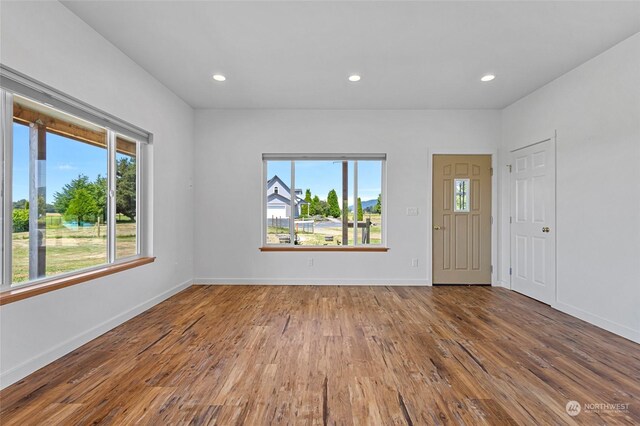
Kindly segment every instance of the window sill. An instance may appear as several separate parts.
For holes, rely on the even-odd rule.
[[[36,283],[0,292],[0,305],[4,305],[60,289],[78,284],[95,279],[154,262],[156,257],[144,257],[122,263],[104,266],[105,267],[60,278],[53,278],[44,282]]]
[[[326,251],[327,252],[386,252],[390,249],[387,247],[365,247],[353,246],[349,247],[339,246],[331,246],[327,247],[323,246],[277,246],[264,246],[259,248],[260,251],[265,252],[297,252],[295,251],[307,252],[311,251],[320,252]]]

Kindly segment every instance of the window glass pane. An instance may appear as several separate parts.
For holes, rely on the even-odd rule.
[[[268,161],[266,166],[267,168],[266,195],[266,206],[267,244],[290,244],[291,241],[289,221],[291,216],[290,198],[291,174],[291,161]]]
[[[107,163],[106,130],[47,107],[16,96],[14,103],[13,180],[14,216],[13,251],[13,282],[18,283],[68,272],[107,263],[106,230],[106,187]]]
[[[469,212],[469,208],[470,204],[469,196],[470,180],[468,179],[454,179],[454,212]]]
[[[354,245],[356,236],[356,228],[354,225],[355,207],[354,201],[355,193],[355,185],[354,181],[356,168],[355,167],[356,161],[351,160],[347,162],[348,166],[347,173],[348,173],[347,186],[347,211],[346,209],[348,228],[348,245]],[[345,210],[343,207],[343,213]],[[357,235],[360,235],[359,231]]]
[[[136,191],[137,176],[136,169],[136,143],[118,136],[116,140],[116,249],[115,251],[117,259],[125,257],[132,256],[137,254],[137,232],[136,221],[137,215],[136,200],[137,202]]]
[[[295,162],[295,182],[302,198],[299,202],[301,215],[296,219],[295,226],[298,245],[325,246],[343,245],[342,220],[342,161],[323,161],[305,160]]]
[[[311,246],[334,246],[343,245],[382,244],[382,174],[383,160],[315,160],[303,158],[294,160],[295,167],[293,180],[290,175],[291,161],[266,160],[267,171],[267,244],[290,243],[288,223],[290,216],[293,221],[294,245]],[[294,214],[290,214],[290,191],[295,197]],[[295,183],[295,190],[288,189],[292,179]],[[354,186],[357,172],[358,188],[357,195]]]
[[[13,184],[12,188],[13,198],[13,212],[12,257],[13,283],[26,282],[29,278],[29,176],[29,127],[15,123],[13,125]]]
[[[357,244],[382,244],[382,161],[376,160],[360,160],[358,163],[358,188],[357,192],[358,200],[357,204],[358,208],[358,240]]]

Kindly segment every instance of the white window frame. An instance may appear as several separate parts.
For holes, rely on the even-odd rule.
[[[287,247],[308,249],[313,248],[323,249],[322,245],[313,246],[295,246],[295,221],[293,217],[295,210],[295,161],[354,161],[353,174],[353,182],[354,218],[357,218],[358,208],[357,204],[358,192],[358,160],[372,160],[381,161],[381,242],[377,244],[363,244],[358,242],[358,228],[354,225],[354,244],[342,247],[356,247],[387,248],[387,214],[386,199],[387,183],[386,179],[387,155],[383,153],[327,154],[311,153],[292,154],[262,153],[262,206],[260,210],[262,215],[262,247]],[[269,244],[267,236],[268,225],[267,208],[267,185],[266,187],[268,169],[267,165],[268,161],[291,161],[290,204],[291,212],[289,227],[290,243]]]
[[[153,137],[152,134],[62,93],[12,70],[0,64],[0,73],[2,77],[0,92],[0,120],[1,124],[0,141],[0,159],[2,166],[0,189],[0,200],[2,204],[1,225],[0,230],[2,241],[0,268],[0,291],[29,286],[76,275],[131,261],[140,258],[151,256],[150,205],[147,199],[147,190],[150,186],[146,163]],[[12,279],[12,255],[13,199],[12,194],[13,174],[13,100],[14,94],[26,98],[67,114],[105,128],[107,135],[107,250],[105,263],[91,267],[13,284]],[[128,140],[136,143],[136,254],[116,259],[116,175],[116,135],[121,135]]]

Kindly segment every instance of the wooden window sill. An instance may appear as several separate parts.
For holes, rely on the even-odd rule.
[[[273,245],[275,246],[264,246],[259,248],[260,251],[265,252],[298,252],[296,251],[307,252],[311,251],[320,252],[324,251],[329,252],[386,252],[390,249],[386,247],[377,247],[351,246],[347,247],[341,246],[291,246],[287,245],[279,246]]]
[[[4,305],[74,285],[123,271],[154,262],[156,257],[143,257],[126,262],[105,266],[101,268],[79,273],[74,275],[59,278],[55,278],[42,282],[21,286],[21,287],[0,292],[0,305]]]

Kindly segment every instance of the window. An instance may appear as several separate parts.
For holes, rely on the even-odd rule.
[[[469,195],[470,179],[454,179],[454,212],[470,212],[469,208],[470,204]]]
[[[383,187],[386,156],[382,154],[350,155],[291,155],[263,154],[265,178],[263,210],[266,214],[264,246],[327,247],[348,246],[384,246],[383,234],[384,194]]]
[[[104,122],[97,123],[67,112],[59,102],[56,108],[21,93],[33,94],[27,86],[22,92],[2,89],[2,148],[4,163],[2,289],[69,274],[140,257],[143,251],[141,241],[141,161],[142,147],[150,135],[137,138],[134,132],[121,132]],[[68,107],[74,112],[77,104]]]

